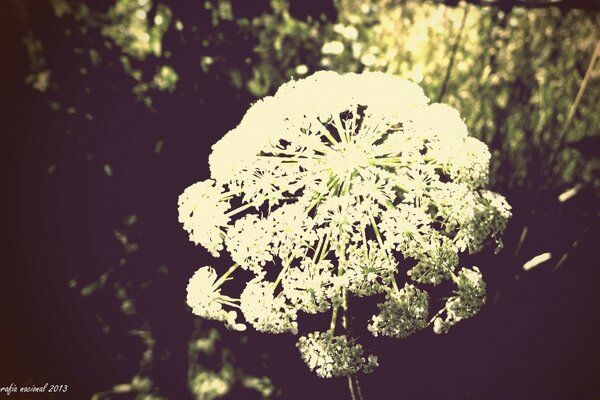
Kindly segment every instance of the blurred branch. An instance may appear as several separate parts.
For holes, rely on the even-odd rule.
[[[564,127],[562,131],[561,140],[563,135],[569,128],[574,116],[576,110],[581,100],[583,94],[586,88],[595,66],[597,60],[600,55],[600,39],[596,46],[593,54],[587,69],[584,77],[580,86],[574,102],[571,107]]]
[[[566,9],[600,10],[600,2],[588,0],[561,0],[539,1],[515,0],[463,0],[470,4],[483,7],[498,7],[504,9],[520,8],[537,9],[556,7]],[[433,2],[453,6],[457,6],[458,2],[457,0],[439,0]]]
[[[597,43],[589,63],[584,77],[581,83],[574,101],[571,106],[565,123],[559,134],[558,142],[549,160],[549,170],[552,171],[558,154],[563,147],[567,131],[571,124],[576,111],[579,105],[584,92],[591,77],[597,60],[600,55],[600,39]]]
[[[459,29],[458,34],[455,39],[450,58],[449,63],[447,67],[446,72],[437,100],[438,103],[441,102],[444,95],[446,91],[448,83],[455,61],[458,48],[460,44],[463,32],[465,27],[469,9],[470,4],[466,4],[463,15]]]

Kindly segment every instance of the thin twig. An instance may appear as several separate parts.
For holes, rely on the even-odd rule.
[[[358,396],[358,400],[365,400],[363,395],[358,375],[354,375],[354,378],[356,386]]]
[[[565,123],[559,134],[558,143],[550,157],[548,170],[552,172],[554,168],[554,164],[559,152],[564,145],[564,141],[566,137],[566,133],[571,124],[577,109],[579,105],[588,83],[592,75],[596,62],[600,55],[600,39],[598,41],[587,68],[585,75],[579,87],[579,89],[575,99],[571,106]]]
[[[538,1],[516,0],[464,0],[469,4],[481,7],[501,7],[510,9],[513,8],[537,9],[552,8],[552,7],[572,9],[600,10],[600,2],[589,0],[556,0]],[[455,4],[454,0],[432,0],[433,3],[450,5]]]
[[[352,379],[352,375],[349,375],[347,376],[348,386],[351,397],[352,400],[357,400],[354,390]]]
[[[438,103],[442,101],[443,97],[445,94],[450,76],[454,65],[457,52],[459,46],[461,41],[462,36],[466,23],[466,21],[470,5],[468,3],[465,7],[459,30],[452,49],[450,60],[448,65],[443,83],[439,94],[437,100]]]

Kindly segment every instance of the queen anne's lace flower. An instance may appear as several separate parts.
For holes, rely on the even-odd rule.
[[[269,251],[272,240],[271,224],[266,220],[259,217],[253,214],[249,214],[238,220],[227,232],[226,246],[233,260],[244,268],[249,268],[257,274],[261,274],[263,266],[269,261],[273,260],[273,254]]]
[[[368,329],[376,336],[380,335],[401,338],[406,337],[423,328],[427,325],[428,307],[428,293],[418,289],[412,285],[406,284],[403,288],[398,291],[393,291],[386,296],[386,301],[378,305],[380,313],[372,317],[372,322],[368,325]]]
[[[334,285],[333,266],[330,261],[324,260],[317,264],[312,259],[303,259],[299,268],[291,268],[286,274],[282,282],[284,294],[297,309],[309,313],[314,313],[327,311],[331,306],[331,299],[334,295],[335,288]]]
[[[180,220],[194,241],[215,255],[225,247],[235,264],[218,280],[212,269],[202,268],[189,286],[188,304],[202,317],[224,321],[236,329],[236,308],[256,330],[273,333],[298,332],[297,312],[320,313],[332,310],[328,332],[316,332],[300,338],[298,346],[306,363],[322,377],[345,375],[369,370],[377,363],[363,357],[363,347],[334,332],[340,327],[347,333],[349,298],[385,294],[385,299],[367,328],[375,335],[404,337],[426,326],[429,305],[427,292],[407,283],[399,290],[397,279],[410,279],[416,284],[436,284],[451,278],[459,288],[433,320],[435,331],[442,332],[459,321],[473,315],[483,303],[485,288],[478,268],[457,270],[459,251],[478,251],[491,236],[497,243],[510,215],[510,207],[502,196],[484,189],[487,183],[490,154],[485,144],[470,136],[457,110],[444,104],[429,104],[421,88],[414,83],[378,72],[340,75],[334,72],[318,72],[306,78],[284,84],[273,97],[266,97],[252,105],[238,126],[214,145],[209,159],[211,179],[191,185],[179,198]],[[221,287],[238,267],[249,270],[255,275],[242,292],[239,299],[221,295]]]
[[[183,225],[184,229],[189,233],[190,239],[195,243],[201,245],[211,252],[213,256],[217,257],[219,251],[223,249],[222,242],[222,228],[226,226],[229,221],[228,217],[225,213],[229,207],[229,202],[222,201],[223,193],[223,189],[216,186],[214,180],[207,180],[198,182],[187,188],[179,197],[179,220]]]
[[[190,280],[187,287],[187,303],[192,309],[193,313],[204,318],[218,320],[226,323],[229,328],[236,330],[245,330],[246,326],[235,322],[237,315],[236,311],[227,311],[223,309],[223,304],[231,304],[232,299],[221,294],[217,282],[217,275],[213,268],[205,266],[197,270]]]
[[[393,279],[393,275],[396,271],[397,267],[397,262],[392,258],[388,254],[385,250],[379,247],[375,241],[371,240],[364,244],[358,245],[351,245],[347,250],[347,259],[340,261],[344,271],[345,285],[350,292],[360,297],[381,293],[389,287]]]
[[[435,233],[431,235],[428,243],[424,244],[423,252],[417,257],[418,261],[417,265],[408,271],[408,275],[416,282],[437,285],[444,279],[450,277],[458,263],[458,249],[451,239],[443,235]]]
[[[263,332],[280,333],[288,331],[296,334],[298,330],[297,326],[296,317],[297,313],[295,309],[287,304],[282,296],[275,296],[273,284],[256,279],[249,282],[240,297],[241,309],[247,321],[256,329]]]
[[[437,333],[447,332],[449,328],[461,320],[472,316],[476,314],[485,302],[485,290],[486,286],[478,267],[473,267],[472,269],[464,268],[453,279],[458,289],[454,292],[455,296],[450,297],[446,302],[445,308],[441,311],[446,313],[445,320],[438,316],[434,319],[434,331]]]
[[[363,346],[358,344],[344,336],[335,336],[328,332],[322,332],[316,331],[302,337],[298,341],[297,346],[304,361],[317,375],[323,378],[352,375],[360,371],[369,372],[378,365],[376,356],[370,355],[365,358]]]

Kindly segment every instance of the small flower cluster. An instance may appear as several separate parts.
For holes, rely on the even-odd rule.
[[[344,336],[335,336],[329,332],[321,332],[317,331],[301,337],[298,341],[297,346],[303,360],[308,366],[313,371],[321,378],[327,378],[352,375],[360,371],[370,373],[377,365],[377,356],[371,355],[365,358],[363,346]]]
[[[510,215],[510,207],[501,195],[486,190],[490,153],[482,142],[470,136],[457,110],[442,104],[430,104],[419,85],[382,73],[345,74],[318,72],[309,77],[283,85],[274,96],[260,100],[249,109],[239,125],[214,145],[209,159],[211,178],[188,187],[179,198],[179,219],[192,240],[216,256],[225,250],[235,264],[219,278],[211,267],[202,267],[192,278],[188,287],[188,303],[196,315],[225,322],[229,328],[242,329],[246,326],[235,321],[240,310],[247,323],[259,331],[272,333],[299,332],[298,313],[331,313],[330,329],[301,338],[299,344],[303,359],[321,376],[337,376],[371,369],[374,364],[362,356],[362,347],[344,336],[334,336],[339,324],[347,334],[346,317],[349,297],[381,296],[385,299],[367,327],[374,334],[403,338],[428,325],[429,299],[427,292],[414,285],[436,285],[450,278],[458,288],[433,320],[435,332],[444,332],[455,323],[476,313],[485,299],[485,287],[478,268],[457,270],[460,251],[477,252],[491,236],[497,243]],[[254,274],[238,298],[221,294],[221,287],[239,267]],[[412,281],[400,289],[397,280],[404,277]]]
[[[389,293],[384,303],[379,304],[380,314],[373,316],[372,321],[368,326],[369,331],[375,336],[381,335],[402,338],[406,337],[423,328],[427,325],[429,298],[427,292],[418,289],[407,283],[404,287],[398,291]]]
[[[471,269],[463,268],[453,279],[458,288],[454,292],[455,296],[448,298],[445,306],[434,319],[434,331],[437,333],[444,333],[461,320],[468,318],[476,314],[485,302],[485,290],[486,286],[478,267],[474,267]],[[446,318],[442,319],[439,315],[446,313]]]

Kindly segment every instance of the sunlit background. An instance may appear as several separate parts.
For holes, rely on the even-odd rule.
[[[177,221],[177,196],[191,183],[208,177],[207,158],[212,144],[238,124],[245,110],[257,99],[272,94],[283,83],[326,68],[340,72],[384,71],[418,82],[433,102],[445,102],[460,110],[472,135],[484,141],[492,151],[491,188],[505,195],[514,210],[501,253],[494,257],[493,245],[464,261],[480,266],[488,285],[488,302],[479,315],[442,336],[423,331],[404,340],[360,339],[380,356],[380,368],[360,381],[366,399],[591,399],[600,397],[594,368],[600,363],[600,257],[598,238],[600,234],[600,5],[592,1],[528,0],[412,1],[390,0],[205,0],[168,1],[138,0],[12,0],[3,5],[1,33],[2,120],[6,231],[0,310],[0,386],[53,383],[70,385],[57,399],[159,399],[348,398],[344,380],[319,380],[299,359],[293,335],[241,334],[192,316],[185,302],[186,281],[199,266],[215,262],[205,251],[193,245]]]

